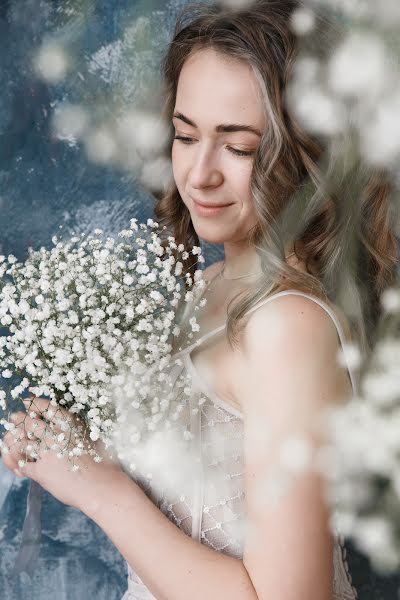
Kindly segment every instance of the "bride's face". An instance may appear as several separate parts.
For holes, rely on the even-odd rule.
[[[247,233],[257,222],[250,190],[250,178],[255,152],[260,142],[261,134],[266,126],[258,84],[250,66],[241,61],[227,57],[211,49],[204,49],[197,52],[186,60],[180,74],[173,120],[175,135],[172,150],[172,163],[174,178],[181,197],[190,213],[195,230],[200,238],[213,243],[238,242],[244,239]],[[225,205],[218,209],[202,209],[195,201],[206,204]]]

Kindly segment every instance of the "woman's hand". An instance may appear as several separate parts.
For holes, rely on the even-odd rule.
[[[121,466],[115,459],[110,457],[110,452],[106,450],[103,443],[98,441],[91,445],[102,458],[101,462],[95,462],[94,458],[87,454],[73,457],[74,464],[79,466],[79,470],[72,471],[72,459],[67,457],[58,458],[58,449],[50,449],[44,453],[46,446],[50,448],[55,444],[54,433],[63,434],[68,438],[68,431],[63,431],[57,423],[61,415],[73,422],[75,427],[82,426],[83,422],[75,415],[59,407],[55,410],[48,400],[41,398],[31,398],[23,402],[29,409],[28,414],[22,411],[12,413],[10,419],[14,424],[19,434],[16,442],[15,432],[8,431],[3,438],[2,458],[6,467],[13,471],[19,476],[25,476],[33,479],[60,501],[86,513],[93,511],[97,504],[101,503],[102,494],[109,488],[127,477]],[[30,459],[23,465],[21,461],[26,461],[26,446],[40,440],[38,460]],[[47,421],[52,421],[52,437],[45,433],[49,431]],[[11,452],[5,453],[4,446],[9,447]],[[32,415],[33,410],[36,416]]]

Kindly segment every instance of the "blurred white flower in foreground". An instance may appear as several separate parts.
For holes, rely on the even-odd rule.
[[[311,441],[307,438],[294,436],[289,438],[282,444],[280,452],[280,460],[283,467],[290,470],[291,472],[298,473],[307,470],[311,465],[312,454],[313,452]]]
[[[315,22],[315,14],[311,9],[306,7],[302,7],[295,10],[291,16],[291,26],[294,32],[298,35],[305,35],[310,32],[314,28]]]
[[[144,185],[151,191],[166,190],[172,181],[172,167],[170,158],[166,156],[165,150],[170,138],[169,130],[161,116],[150,111],[132,110],[127,111],[115,121],[109,120],[91,127],[87,113],[79,107],[68,106],[56,112],[54,119],[54,128],[58,137],[72,141],[77,138],[82,138],[88,159],[97,164],[104,165],[112,165],[136,175]]]
[[[383,309],[388,313],[400,313],[400,290],[395,288],[387,288],[382,294],[380,299]]]
[[[348,342],[343,344],[343,347],[338,350],[337,359],[339,364],[344,368],[356,369],[360,367],[362,363],[362,358],[359,346],[355,343]]]
[[[328,94],[319,85],[305,86],[300,85],[293,88],[291,92],[291,96],[292,108],[298,119],[308,131],[328,135],[333,135],[343,130],[346,116],[344,108],[340,102]]]
[[[144,477],[152,482],[153,491],[158,491],[158,495],[163,490],[170,498],[178,490],[185,495],[191,493],[193,484],[193,466],[195,458],[189,444],[183,439],[181,434],[172,430],[166,431],[159,430],[150,433],[147,439],[142,441],[135,439],[130,444],[121,440],[116,442],[119,458],[127,470],[139,477]]]
[[[45,42],[34,57],[34,68],[38,75],[51,84],[56,84],[63,80],[69,68],[69,58],[62,46],[55,42]]]
[[[320,0],[321,4],[330,6],[335,10],[344,14],[347,18],[356,19],[369,19],[383,27],[391,27],[396,26],[400,21],[400,3],[396,0],[385,0],[378,3],[376,0]]]
[[[400,153],[400,84],[398,89],[379,100],[372,111],[369,112],[364,118],[360,128],[361,149],[366,159],[373,164],[381,167],[392,163],[396,168]]]
[[[356,544],[371,560],[375,568],[383,572],[392,571],[400,566],[399,538],[400,500],[399,494],[400,468],[399,460],[400,452],[400,342],[391,332],[378,340],[374,348],[372,362],[362,377],[360,391],[345,405],[326,412],[328,428],[331,434],[330,443],[320,450],[317,460],[318,467],[331,483],[328,495],[331,503],[338,511],[340,518],[339,526],[343,535],[351,537]]]
[[[383,517],[372,517],[364,520],[362,527],[355,531],[354,536],[360,549],[364,551],[365,554],[374,556],[376,566],[380,566],[383,570],[390,567],[395,569],[397,562],[393,558],[390,551],[395,541],[393,538],[393,530],[389,521]]]
[[[116,140],[110,127],[103,125],[95,129],[91,130],[84,140],[86,153],[89,159],[94,163],[106,165],[112,162],[117,155],[118,149]]]
[[[153,113],[140,110],[130,110],[123,114],[118,121],[116,132],[119,142],[125,149],[135,148],[140,156],[144,159],[151,157],[160,152],[165,148],[169,138],[169,130],[160,116]]]
[[[362,97],[366,94],[370,96],[382,92],[385,82],[385,49],[383,41],[375,35],[365,33],[355,32],[347,35],[346,39],[336,50],[328,64],[328,79],[331,89],[340,95],[354,97]]]
[[[321,56],[317,58],[307,43],[302,47],[302,36],[316,30],[316,16],[311,5],[293,14],[293,28],[299,36],[300,52],[294,68],[294,76],[288,87],[287,98],[291,109],[305,129],[311,133],[335,138],[339,134],[349,134],[347,143],[343,138],[343,154],[354,155],[354,150],[371,167],[387,167],[391,170],[396,170],[400,154],[400,99],[399,52],[392,40],[398,33],[396,29],[400,9],[390,0],[385,0],[378,5],[370,0],[361,2],[348,0],[344,1],[316,0],[317,5],[330,4],[339,16],[341,11],[347,15],[342,37],[332,44],[326,53],[324,48]],[[385,24],[382,19],[382,13],[386,14]],[[321,37],[314,42],[321,45]],[[357,146],[349,147],[354,140]],[[386,17],[393,14],[393,21]],[[309,12],[309,27],[306,16]],[[312,25],[312,14],[315,21]]]
[[[400,48],[398,44],[400,17],[400,2],[396,0],[313,0],[310,5],[330,6],[334,14],[331,46],[324,24],[317,28],[317,19],[308,37],[298,28],[299,55],[287,93],[289,108],[308,132],[327,136],[327,153],[333,171],[325,173],[335,192],[347,202],[354,201],[347,185],[354,171],[390,171],[395,181],[400,155]],[[397,282],[381,295],[382,320],[377,329],[371,354],[364,363],[365,356],[356,344],[346,343],[336,356],[340,364],[357,370],[358,389],[350,401],[332,408],[322,415],[329,442],[318,451],[314,465],[327,480],[327,496],[333,508],[332,524],[337,518],[341,534],[350,537],[368,557],[377,570],[392,572],[400,567],[400,343],[399,335],[400,292]],[[398,219],[398,189],[395,183],[390,200],[395,230]],[[314,30],[319,38],[313,39]]]
[[[52,121],[52,126],[54,134],[58,139],[67,141],[71,144],[75,144],[85,133],[87,131],[89,124],[89,117],[86,110],[81,106],[66,103],[56,107]]]
[[[159,157],[154,160],[144,164],[140,177],[142,183],[150,190],[162,190],[166,191],[168,187],[171,183],[173,178],[172,165],[171,161],[165,157]]]

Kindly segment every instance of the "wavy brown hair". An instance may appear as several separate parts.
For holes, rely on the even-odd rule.
[[[173,134],[172,121],[180,72],[187,58],[199,50],[210,48],[250,65],[260,85],[268,124],[254,158],[251,180],[251,190],[258,221],[249,234],[249,243],[254,245],[260,257],[263,274],[252,288],[234,297],[239,299],[228,312],[227,335],[231,346],[237,342],[237,335],[248,310],[266,296],[284,289],[293,288],[315,295],[340,307],[348,317],[353,336],[365,355],[373,346],[373,332],[380,315],[380,293],[393,283],[398,262],[398,249],[391,210],[392,184],[388,173],[367,168],[361,163],[338,178],[337,155],[329,140],[307,133],[290,110],[287,100],[287,91],[299,51],[298,40],[290,25],[292,13],[302,5],[299,0],[257,0],[240,9],[232,10],[217,2],[211,5],[195,3],[184,6],[178,16],[173,36],[163,60],[164,96],[163,116],[171,129],[171,152]],[[188,248],[200,244],[188,211],[173,181],[155,206],[155,214],[159,223]],[[325,13],[317,13],[315,30],[309,40],[312,51],[322,57],[331,50],[332,42],[341,38],[344,29]],[[285,262],[285,249],[288,242],[293,243],[297,257],[306,263],[306,272],[299,271]],[[186,262],[184,269],[193,276],[197,265]]]

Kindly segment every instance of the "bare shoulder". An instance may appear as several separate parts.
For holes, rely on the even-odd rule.
[[[235,396],[244,411],[249,411],[257,398],[256,389],[262,390],[262,399],[269,403],[268,398],[275,400],[279,397],[279,405],[284,406],[286,396],[289,407],[293,398],[313,398],[317,403],[336,398],[338,402],[344,397],[348,397],[351,391],[351,382],[338,360],[340,344],[335,323],[326,310],[311,298],[295,294],[287,294],[272,299],[253,311],[245,325],[241,339],[240,350],[235,359]]]
[[[295,294],[287,294],[273,298],[251,313],[244,329],[243,341],[245,350],[256,349],[262,346],[266,349],[270,346],[276,348],[286,343],[295,348],[300,346],[304,348],[304,344],[308,342],[314,346],[317,342],[336,343],[337,339],[337,331],[334,322],[325,309],[309,297]]]

